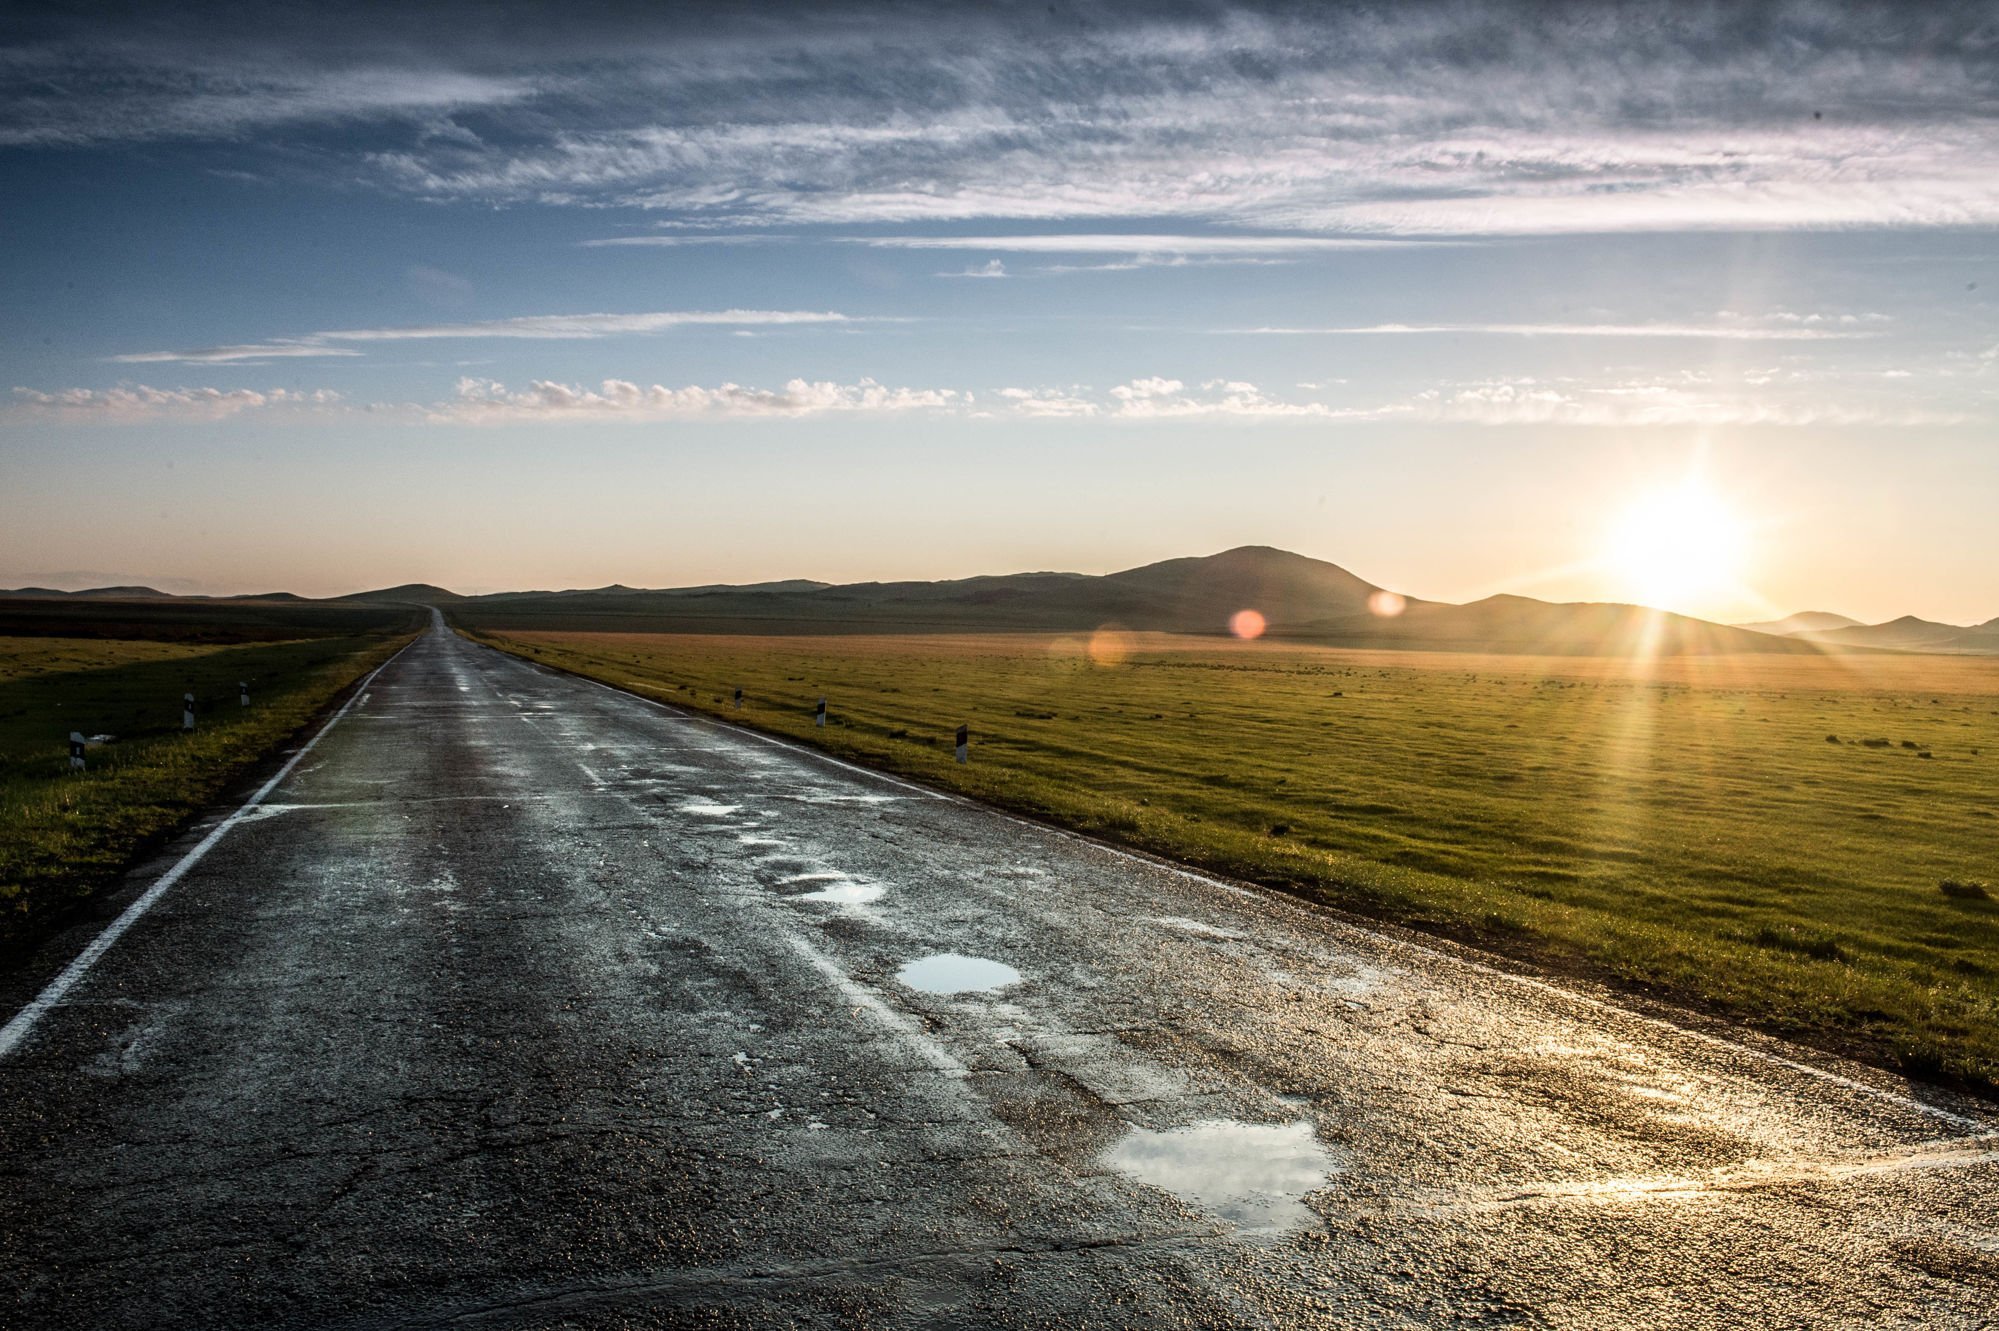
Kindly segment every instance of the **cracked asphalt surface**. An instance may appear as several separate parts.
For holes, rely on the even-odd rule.
[[[1990,1107],[1778,1047],[1729,1042],[1261,893],[1219,883],[557,674],[434,630],[390,664],[299,766],[142,917],[0,1066],[0,1323],[8,1327],[653,1327],[1982,1326],[1999,1321],[1999,1116]],[[896,978],[907,963],[946,952],[1004,963],[1021,978],[999,989],[925,993]],[[65,935],[0,991],[11,1015],[102,923]],[[129,900],[231,810],[223,810],[131,881]]]

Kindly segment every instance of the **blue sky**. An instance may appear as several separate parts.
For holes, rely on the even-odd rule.
[[[418,578],[463,588],[945,576],[1045,566],[1099,571],[1247,542],[1293,547],[1418,596],[1635,597],[1631,576],[1605,560],[1622,511],[1692,476],[1748,533],[1726,581],[1679,589],[1677,607],[1730,619],[1810,607],[1968,622],[1999,615],[1995,388],[1999,388],[1999,27],[1990,8],[1895,6],[952,7],[879,4],[798,8],[561,6],[509,18],[446,7],[221,8],[197,17],[30,8],[0,27],[0,388],[0,585],[135,578],[196,589],[331,592]]]

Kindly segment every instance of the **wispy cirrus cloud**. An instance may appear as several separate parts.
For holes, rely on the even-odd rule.
[[[858,323],[862,321],[834,311],[789,311],[734,309],[718,311],[674,311],[527,316],[495,320],[321,331],[293,339],[175,351],[128,353],[108,358],[115,363],[148,363],[167,362],[218,363],[319,356],[355,356],[363,353],[339,344],[439,340],[500,339],[549,340],[584,340],[657,333],[685,327],[718,326],[734,328]]]
[[[1219,330],[1229,334],[1283,336],[1373,336],[1482,335],[1516,337],[1639,338],[1730,340],[1751,341],[1801,341],[1842,340],[1877,336],[1876,332],[1857,325],[1818,325],[1793,322],[1761,325],[1738,321],[1723,321],[1710,324],[1666,323],[1494,323],[1385,324],[1308,327],[1271,326]]]
[[[17,386],[4,414],[18,420],[26,419],[112,424],[142,423],[166,420],[214,421],[266,409],[305,409],[333,407],[341,402],[341,395],[330,390],[302,391],[278,388],[264,391],[207,387],[158,388],[145,385],[121,385],[107,389],[72,388],[49,393]]]
[[[297,358],[334,357],[355,357],[364,354],[358,351],[307,340],[255,344],[225,345],[193,349],[122,354],[108,358],[111,362],[128,364],[173,363],[223,364]]]
[[[503,42],[472,11],[445,4],[384,11],[359,25],[304,7],[252,32],[220,15],[111,27],[58,16],[37,23],[0,58],[0,143],[69,146],[170,138],[255,143],[265,158],[424,198],[569,206],[630,205],[720,226],[1148,219],[1313,233],[1418,236],[1825,227],[1955,227],[1999,224],[1999,46],[1980,7],[1799,0],[1765,5],[1549,5],[1528,0],[1367,7],[1161,3],[895,11],[859,4],[707,12],[690,24],[681,10],[521,13]]]
[[[1147,234],[1106,231],[1081,233],[963,236],[953,235],[835,236],[827,239],[879,248],[965,250],[1033,254],[1099,254],[1191,257],[1264,256],[1407,247],[1431,243],[1380,237],[1334,237],[1301,235]]]

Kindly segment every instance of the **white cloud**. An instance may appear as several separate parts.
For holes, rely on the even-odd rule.
[[[638,421],[742,417],[798,417],[837,413],[887,414],[951,408],[965,398],[955,390],[892,388],[865,378],[851,385],[793,378],[780,389],[756,389],[728,382],[713,388],[692,386],[676,389],[607,378],[595,389],[543,380],[531,381],[525,389],[514,390],[495,380],[461,379],[455,401],[430,408],[429,418],[440,422],[495,422],[548,420]]]
[[[473,322],[327,331],[312,336],[325,341],[387,341],[433,339],[512,338],[527,339],[591,339],[622,335],[653,333],[686,326],[752,326],[843,323],[852,322],[848,316],[832,311],[785,311],[733,309],[720,311],[669,311],[621,314],[546,315]]]
[[[51,393],[16,386],[14,400],[6,414],[12,418],[72,421],[80,423],[127,423],[175,419],[211,421],[268,408],[325,408],[340,403],[340,395],[330,390],[303,391],[276,389],[263,392],[248,389],[186,388],[161,389],[143,385],[122,385],[109,389],[72,388]]]
[[[1261,327],[1220,330],[1242,335],[1329,336],[1480,335],[1536,337],[1634,338],[1803,341],[1838,340],[1874,336],[1873,332],[1846,325],[1827,327],[1794,321],[1778,326],[1758,326],[1742,322],[1721,322],[1713,324],[1513,323],[1386,324],[1313,327]]]
[[[1667,381],[1638,380],[1598,385],[1528,379],[1489,380],[1421,392],[1404,408],[1418,419],[1474,425],[1563,425],[1632,428],[1650,426],[1949,426],[1970,423],[1972,416],[1903,402],[1835,403],[1819,397],[1778,397],[1761,392],[1743,395],[1718,392]]]
[[[841,242],[886,248],[967,250],[1043,254],[1118,254],[1168,256],[1246,256],[1389,248],[1431,243],[1380,238],[1283,235],[1206,235],[1103,232],[1004,236],[898,236],[830,237]]]
[[[125,354],[109,358],[120,363],[188,362],[206,363],[307,356],[355,356],[363,353],[335,344],[428,340],[485,339],[580,340],[655,333],[682,327],[712,326],[743,327],[841,324],[861,322],[838,312],[730,309],[721,311],[668,311],[622,314],[595,314],[528,316],[497,320],[323,331],[296,338],[265,343]]]
[[[130,353],[110,357],[111,362],[136,364],[149,363],[222,363],[251,362],[275,359],[318,357],[354,357],[363,354],[354,350],[304,341],[220,346],[176,351]]]
[[[1191,391],[1181,380],[1148,376],[1112,388],[1109,395],[1117,402],[1111,416],[1120,420],[1152,420],[1215,417],[1279,419],[1370,419],[1382,414],[1380,409],[1334,407],[1322,402],[1291,402],[1270,398],[1251,382],[1212,380]]]
[[[958,272],[941,272],[936,275],[940,277],[993,279],[1006,278],[1008,274],[1001,259],[993,259],[982,265],[976,265]]]
[[[1474,5],[1282,6],[1243,1],[1224,5],[1010,6],[883,12],[832,5],[683,16],[687,8],[514,15],[504,39],[450,7],[407,6],[363,22],[301,5],[254,27],[199,15],[113,25],[57,15],[0,54],[0,143],[62,145],[175,138],[258,142],[260,168],[323,171],[430,198],[647,207],[716,226],[1133,219],[1338,234],[1475,235],[1721,228],[1989,226],[1999,222],[1999,138],[1991,92],[1999,56],[1984,6],[1797,1],[1773,5],[1579,6],[1500,0]],[[671,243],[664,237],[620,237],[611,244]]]
[[[1047,388],[1035,389],[1009,387],[998,390],[998,395],[1011,403],[1014,414],[1032,417],[1086,417],[1098,415],[1102,409],[1099,403],[1080,396],[1077,391]]]

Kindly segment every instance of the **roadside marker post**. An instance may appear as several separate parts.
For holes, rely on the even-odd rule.
[[[195,698],[191,691],[184,695],[183,731],[192,731],[195,727]]]
[[[818,702],[815,712],[815,725],[821,727],[826,724],[827,710],[826,698],[821,697]]]
[[[961,724],[957,729],[955,739],[955,752],[956,762],[966,765],[969,761],[969,729],[968,724]]]
[[[744,690],[740,687],[734,688],[733,699],[733,704],[736,709],[741,709],[744,698]]]
[[[86,742],[82,732],[72,731],[69,737],[69,764],[72,770],[81,771],[85,769],[85,752]]]
[[[239,681],[239,702],[241,707],[247,708],[250,704],[250,699],[248,689],[247,681]]]

